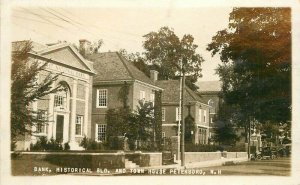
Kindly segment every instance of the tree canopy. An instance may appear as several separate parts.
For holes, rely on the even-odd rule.
[[[207,50],[211,51],[212,56],[219,54],[222,64],[218,67],[217,71],[223,83],[223,96],[226,104],[233,107],[232,115],[239,118],[241,124],[250,119],[255,119],[261,122],[271,121],[272,122],[289,122],[291,115],[291,13],[290,8],[234,8],[230,15],[228,28],[217,32],[208,45]]]
[[[186,34],[180,39],[175,33],[173,29],[166,27],[162,27],[156,32],[151,32],[145,35],[144,34],[145,41],[143,42],[143,46],[146,51],[142,53],[128,54],[125,50],[121,50],[121,52],[129,61],[133,62],[136,67],[142,71],[147,75],[150,76],[150,68],[159,71],[158,80],[178,79],[178,75],[182,68],[180,64],[182,64],[184,71],[188,76],[186,79],[186,83],[192,90],[196,90],[199,88],[194,84],[198,78],[202,76],[201,71],[202,71],[201,64],[204,60],[201,56],[196,50],[199,46],[194,43],[194,38],[191,34]]]
[[[26,133],[31,134],[32,130],[31,131],[32,126],[40,124],[44,124],[48,119],[42,119],[38,116],[39,112],[35,111],[30,107],[31,103],[42,98],[50,93],[54,93],[64,88],[61,86],[57,86],[56,88],[52,88],[53,82],[57,80],[58,75],[54,75],[50,74],[43,79],[38,79],[37,77],[39,72],[43,70],[46,67],[47,63],[41,64],[29,57],[29,53],[32,48],[32,43],[28,41],[29,42],[23,42],[15,45],[15,49],[12,53],[12,60],[11,83],[11,139],[13,143],[18,135],[23,135]]]

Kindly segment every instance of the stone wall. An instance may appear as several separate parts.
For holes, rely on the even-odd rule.
[[[16,160],[21,159],[28,161],[34,162],[39,161],[46,161],[52,164],[56,165],[60,167],[81,168],[90,168],[94,170],[98,168],[105,168],[110,169],[125,168],[125,155],[123,152],[117,153],[96,153],[76,152],[21,152],[17,153],[12,153],[12,159]]]
[[[162,153],[145,153],[137,152],[135,153],[128,153],[126,154],[126,158],[135,163],[141,167],[156,166],[161,166],[162,164]]]
[[[185,152],[185,162],[188,163],[197,162],[208,161],[217,160],[223,158],[231,159],[238,158],[247,158],[247,153],[245,152]]]

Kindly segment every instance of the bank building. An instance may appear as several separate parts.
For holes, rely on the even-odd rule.
[[[43,126],[32,127],[32,135],[26,135],[19,138],[16,144],[16,150],[30,150],[30,143],[35,143],[39,137],[46,136],[49,141],[52,138],[64,143],[69,143],[71,150],[79,150],[83,149],[79,145],[80,140],[85,136],[90,136],[91,114],[92,86],[93,75],[95,75],[93,68],[92,63],[81,56],[77,49],[67,43],[59,43],[44,45],[38,43],[32,42],[32,50],[29,54],[30,60],[36,60],[41,63],[48,62],[46,68],[38,74],[37,80],[40,80],[44,78],[50,73],[59,74],[58,78],[53,85],[54,87],[60,84],[64,86],[66,90],[57,92],[57,93],[48,95],[41,100],[36,101],[32,103],[31,107],[33,111],[37,111],[48,118],[48,124]],[[12,51],[21,45],[28,41],[24,41],[12,42]]]

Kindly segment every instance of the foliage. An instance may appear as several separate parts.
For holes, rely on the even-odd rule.
[[[64,143],[64,150],[66,150],[66,151],[70,150],[70,146],[68,142]]]
[[[224,127],[219,127],[215,128],[215,134],[213,138],[216,141],[220,143],[218,144],[231,145],[235,145],[235,144],[239,139],[233,126],[234,125],[229,124],[225,124]]]
[[[199,88],[194,84],[201,75],[201,63],[205,60],[195,51],[198,47],[194,42],[193,36],[189,34],[184,35],[181,39],[177,36],[173,30],[167,27],[162,27],[156,32],[151,32],[145,35],[144,36],[145,40],[143,44],[145,51],[144,53],[133,53],[129,54],[123,49],[119,52],[128,60],[133,63],[136,67],[142,71],[148,76],[150,76],[150,69],[159,71],[158,79],[160,80],[177,79],[178,72],[182,71],[180,63],[182,62],[184,71],[188,76],[189,75],[186,79],[186,83],[192,90],[196,90]]]
[[[185,122],[185,143],[189,143],[193,142],[193,134],[195,134],[195,121],[193,117],[192,117],[190,113],[187,117],[186,115]]]
[[[242,125],[248,130],[248,123],[254,120],[264,123],[268,122],[277,123],[281,122],[286,123],[291,119],[291,16],[290,8],[234,8],[230,15],[228,28],[217,32],[210,43],[207,48],[213,55],[220,54],[220,58],[223,64],[218,67],[217,71],[223,83],[222,91],[225,103],[229,109],[227,120],[233,121]]]
[[[130,87],[126,81],[125,81],[123,86],[121,88],[118,94],[118,100],[119,100],[123,103],[123,107],[126,108],[128,108],[128,99],[129,89],[130,91],[129,87]]]
[[[110,149],[115,150],[123,150],[124,148],[125,137],[123,136],[111,136],[109,140],[110,141],[109,146]]]
[[[40,72],[45,69],[48,63],[40,63],[36,61],[31,58],[29,53],[32,49],[32,43],[25,41],[15,45],[15,49],[12,53],[11,88],[11,141],[15,142],[18,136],[26,134],[31,134],[31,127],[36,126],[40,124],[47,124],[45,119],[40,119],[38,115],[39,112],[31,110],[30,107],[31,103],[44,97],[49,94],[54,93],[58,91],[63,90],[63,87],[59,85],[55,88],[51,87],[53,83],[58,79],[58,75],[54,75],[50,74],[43,79],[38,80],[37,77]]]
[[[69,150],[70,148],[69,144],[67,143],[64,144],[64,148],[62,146],[60,142],[59,141],[52,138],[51,138],[48,142],[47,137],[43,136],[41,137],[39,137],[38,141],[34,144],[31,143],[30,148],[30,150],[37,151],[41,150],[44,151],[59,151],[65,149],[63,150]]]
[[[85,136],[81,141],[80,146],[82,146],[82,147],[86,149],[84,150],[103,150],[105,149],[105,145],[102,143],[97,142],[94,140],[90,139]]]

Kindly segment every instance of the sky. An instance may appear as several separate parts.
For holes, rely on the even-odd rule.
[[[207,45],[216,32],[227,27],[230,13],[233,8],[227,7],[176,7],[171,5],[164,7],[153,7],[149,6],[137,7],[120,7],[116,6],[100,7],[81,7],[79,6],[70,8],[64,7],[37,6],[35,7],[13,7],[11,17],[11,37],[12,41],[29,39],[43,44],[52,43],[59,41],[65,41],[79,45],[79,39],[86,39],[93,42],[102,39],[104,43],[99,52],[114,51],[118,51],[125,48],[128,52],[143,52],[142,44],[144,40],[143,35],[153,31],[158,31],[161,27],[166,26],[174,29],[175,34],[181,38],[185,34],[190,34],[195,38],[194,43],[199,46],[197,52],[203,57],[205,61],[202,65],[202,73],[203,77],[198,80],[203,81],[219,80],[219,76],[215,74],[215,69],[220,62],[219,56],[212,57],[210,52],[206,50]]]

